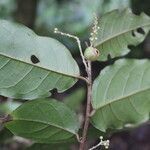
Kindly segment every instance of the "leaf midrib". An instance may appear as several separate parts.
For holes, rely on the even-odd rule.
[[[114,35],[107,38],[102,41],[100,41],[100,42],[95,44],[95,47],[99,46],[107,42],[108,41],[113,39],[119,36],[128,32],[132,32],[131,31],[141,27],[145,27],[150,25],[150,23],[149,23],[147,24],[146,24],[142,26],[138,26],[135,28],[131,28],[128,30],[123,31],[125,32],[120,32],[116,34],[114,34]]]
[[[53,126],[60,129],[68,132],[73,134],[77,134],[75,132],[71,132],[70,130],[62,128],[62,127],[55,124],[49,123],[44,121],[38,120],[24,119],[17,118],[13,118],[13,121],[24,121],[31,122],[35,123],[33,122],[45,124],[46,125]]]
[[[142,92],[146,92],[146,91],[150,90],[150,87],[147,88],[143,89],[144,90],[137,91],[133,93],[127,95],[123,97],[119,97],[118,99],[114,99],[109,102],[106,103],[98,108],[94,109],[96,110],[101,109],[107,106],[107,105],[111,105],[111,104],[121,100],[127,100],[125,99],[131,96],[133,96]]]
[[[52,70],[50,70],[46,68],[39,66],[37,66],[37,65],[26,62],[19,59],[15,59],[14,57],[8,56],[0,53],[0,56],[2,56],[13,60],[18,61],[22,63],[24,63],[32,66],[37,67],[41,69],[43,69],[49,72],[53,72],[59,74],[63,74],[61,75],[68,76],[74,78],[80,78],[80,75],[78,76],[67,74],[59,72]]]

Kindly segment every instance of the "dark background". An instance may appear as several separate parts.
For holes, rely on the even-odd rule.
[[[78,63],[80,67],[82,76],[85,74],[83,65],[81,61],[78,48],[76,42],[73,40],[68,38],[53,34],[53,29],[56,27],[65,32],[70,33],[76,35],[81,39],[83,48],[85,48],[85,41],[88,41],[90,30],[93,20],[93,13],[96,13],[99,17],[104,14],[104,13],[117,8],[122,9],[125,7],[130,7],[134,13],[138,15],[143,12],[150,16],[150,0],[0,0],[0,18],[18,22],[25,25],[34,30],[37,34],[45,36],[49,36],[57,39],[67,46],[71,53]],[[90,147],[98,142],[99,135],[103,135],[103,136],[111,141],[110,148],[112,150],[150,150],[150,121],[136,128],[119,131],[111,131],[106,134],[100,132],[94,129],[91,125],[89,131],[89,137],[88,146]],[[71,150],[77,150],[77,144],[73,142],[73,139],[66,144],[48,145],[37,144],[33,144],[29,141],[18,137],[13,137],[11,133],[0,125],[0,150],[20,150],[24,149],[37,150],[68,150],[68,144]],[[82,114],[84,111],[85,102],[86,98],[85,83],[79,81],[70,89],[63,93],[57,93],[57,90],[52,90],[52,96],[59,100],[63,101],[70,107],[76,111],[79,115],[81,123],[83,122],[83,118]],[[148,35],[144,42],[139,45],[135,47],[129,47],[133,50],[127,55],[124,57],[141,59],[146,58],[150,58],[150,35]],[[19,106],[21,102],[18,100],[13,101],[4,97],[0,96],[0,116],[4,116]],[[102,69],[113,61],[107,61],[105,62],[95,62],[92,64],[93,70],[93,81]],[[67,148],[64,147],[67,145]]]

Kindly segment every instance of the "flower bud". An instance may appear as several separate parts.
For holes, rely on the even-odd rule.
[[[92,61],[96,61],[98,59],[99,55],[99,50],[96,49],[96,48],[89,46],[91,47],[86,48],[85,52],[84,53],[84,57],[88,60]]]

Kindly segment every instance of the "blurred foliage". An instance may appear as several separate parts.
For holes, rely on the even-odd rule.
[[[13,0],[0,0],[0,18],[8,19],[12,19],[13,13],[16,8],[16,2]]]
[[[41,26],[43,27],[44,26],[49,29],[53,30],[54,27],[57,27],[64,31],[66,31],[72,33],[79,33],[86,29],[91,22],[92,22],[92,18],[93,12],[98,12],[99,4],[99,0],[93,0],[95,1],[88,0],[84,0],[64,1],[63,3],[59,3],[55,0],[50,0],[52,1],[46,0],[44,1],[42,0],[39,3],[37,13],[37,22],[36,20],[37,27]]]
[[[0,113],[4,114],[8,114],[12,112],[14,110],[22,104],[20,103],[15,101],[9,100],[0,104]]]
[[[49,29],[53,30],[54,27],[57,27],[64,31],[72,33],[78,34],[85,30],[91,24],[93,20],[93,13],[100,14],[100,15],[113,9],[124,7],[128,7],[129,5],[129,0],[92,0],[84,0],[64,1],[63,3],[59,3],[55,0],[50,0],[52,1],[46,0],[44,1],[42,0],[39,3],[37,13],[37,19],[36,21],[37,27],[44,26]]]

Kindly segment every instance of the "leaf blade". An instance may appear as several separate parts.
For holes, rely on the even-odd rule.
[[[135,46],[144,40],[150,29],[150,18],[143,13],[139,16],[133,14],[130,9],[127,9],[123,11],[115,10],[105,14],[101,19],[99,25],[101,29],[99,31],[97,36],[98,40],[96,42],[95,40],[94,46],[96,46],[99,50],[101,54],[99,58],[100,61],[106,61],[109,54],[112,58],[119,56],[121,56],[126,54],[131,50],[127,47],[130,45],[134,45]]]
[[[37,35],[31,30],[26,27],[13,23],[4,20],[0,20],[0,40],[1,38],[0,45],[0,71],[1,83],[0,90],[0,94],[5,96],[15,98],[30,99],[34,99],[42,97],[46,97],[50,95],[49,91],[54,88],[58,88],[58,91],[63,91],[69,88],[76,82],[79,75],[79,69],[77,64],[72,57],[68,50],[62,44],[55,40],[51,38],[45,37],[41,37]]]
[[[48,100],[41,99],[43,100],[34,100],[26,103],[17,108],[11,115],[13,119],[13,120],[7,123],[6,122],[6,127],[12,132],[17,135],[31,139],[37,141],[35,142],[45,143],[62,141],[71,137],[74,135],[76,135],[79,128],[79,125],[75,113],[73,112],[67,107],[64,104],[53,99],[51,99],[51,101],[47,99]]]
[[[135,125],[139,123],[143,122],[149,119],[149,115],[150,99],[149,100],[150,92],[150,83],[148,79],[149,79],[150,71],[150,62],[147,60],[122,60],[118,61],[113,65],[104,69],[99,77],[94,81],[93,92],[93,98],[92,105],[96,111],[95,115],[92,118],[92,123],[99,129],[104,131],[109,128],[123,128],[124,126],[125,125],[129,123]]]

